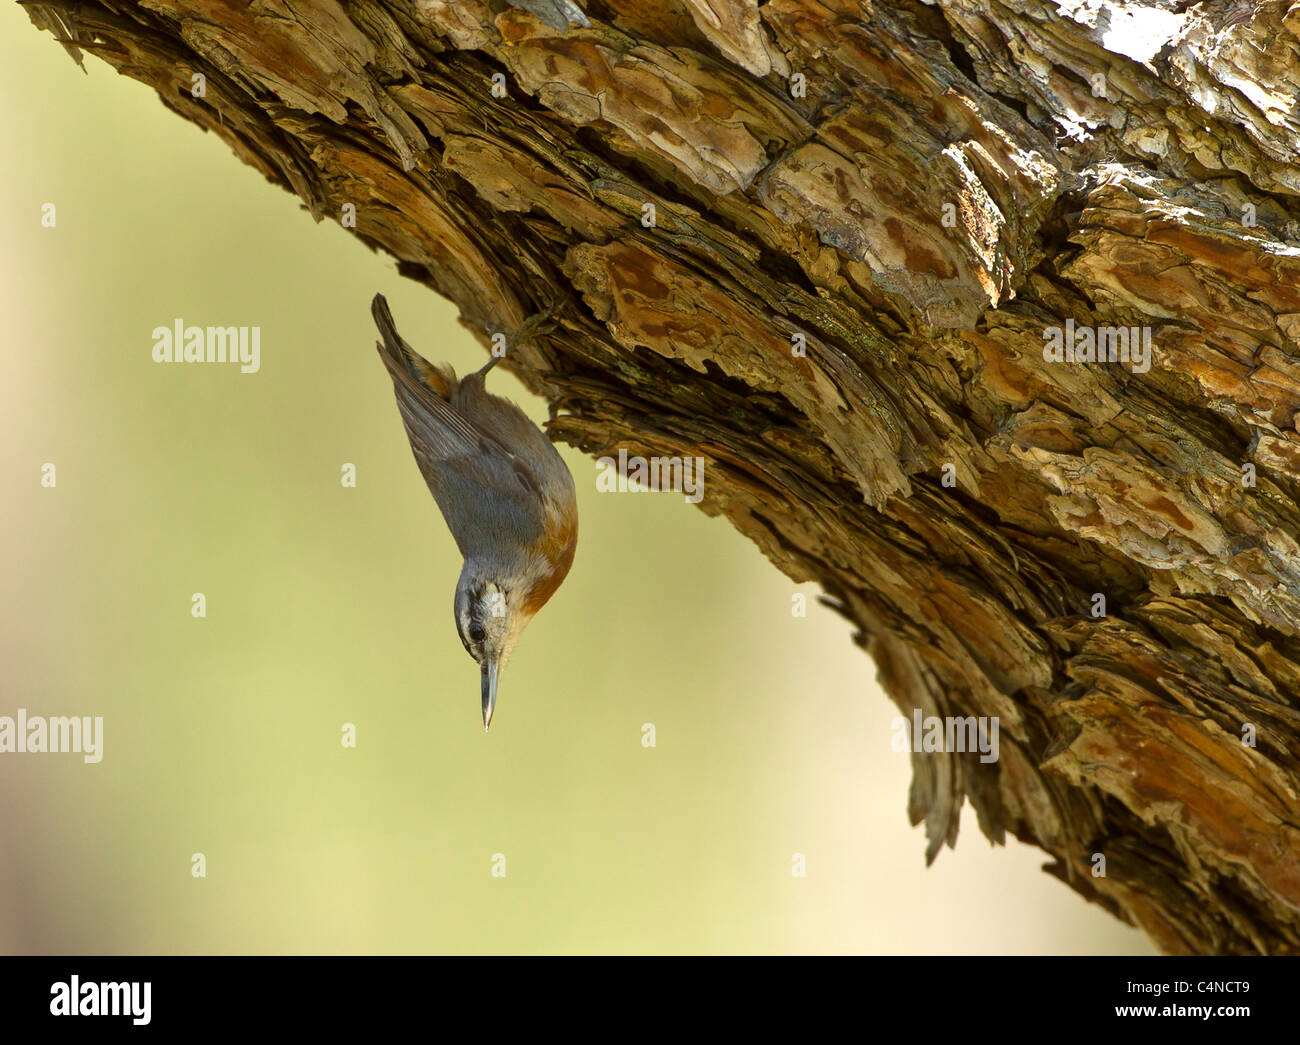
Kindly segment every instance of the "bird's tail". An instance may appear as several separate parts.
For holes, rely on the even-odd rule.
[[[449,399],[458,383],[452,367],[446,364],[436,365],[430,363],[417,353],[397,332],[388,304],[382,294],[376,294],[372,302],[372,314],[383,340],[377,347],[387,366],[391,369],[396,366],[443,399]]]

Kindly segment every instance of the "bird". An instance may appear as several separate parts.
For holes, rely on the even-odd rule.
[[[399,336],[385,297],[376,293],[371,310],[382,339],[376,346],[392,379],[397,405],[417,464],[464,560],[453,599],[458,638],[481,669],[481,704],[484,732],[489,730],[496,704],[499,673],[527,624],[557,591],[573,564],[578,532],[576,489],[571,472],[545,433],[514,402],[485,390],[485,377],[501,357],[494,353],[488,364],[458,380],[450,364],[430,364]],[[551,321],[563,301],[527,321],[511,341],[517,344]]]

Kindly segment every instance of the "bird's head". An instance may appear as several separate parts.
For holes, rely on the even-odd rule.
[[[519,636],[534,614],[527,604],[528,583],[508,573],[466,562],[457,586],[455,601],[456,625],[462,644],[480,666],[482,678],[482,713],[486,733],[494,711],[499,673]]]

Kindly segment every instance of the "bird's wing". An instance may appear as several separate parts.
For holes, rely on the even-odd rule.
[[[372,310],[385,342],[376,345],[393,381],[396,399],[416,460],[463,554],[506,526],[524,540],[535,540],[543,533],[546,516],[542,486],[531,466],[440,396],[435,381],[424,379],[428,371],[449,382],[448,392],[455,393],[455,378],[444,370],[432,367],[397,335],[385,301],[377,294]]]
[[[516,452],[517,467],[526,467],[531,477],[525,480],[534,485],[540,498],[557,503],[551,507],[567,508],[574,500],[573,482],[567,466],[546,434],[514,402],[486,391],[482,371],[469,375],[459,382],[452,401],[468,415],[484,419]]]

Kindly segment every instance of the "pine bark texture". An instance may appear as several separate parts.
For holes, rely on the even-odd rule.
[[[299,197],[317,220],[337,220],[354,204],[358,238],[396,258],[401,272],[455,301],[471,331],[511,330],[567,293],[555,330],[512,351],[505,364],[554,405],[551,434],[593,454],[697,455],[706,459],[704,510],[725,516],[793,580],[819,582],[875,659],[885,687],[904,714],[999,717],[1000,755],[916,753],[909,811],[929,836],[928,859],[955,840],[964,799],[991,840],[1009,833],[1050,853],[1049,871],[1174,953],[1300,953],[1300,151],[1300,4],[993,0],[376,0],[54,0],[25,6],[80,62],[87,53],[156,88],[165,106],[222,138],[238,156]],[[1149,328],[1151,368],[1046,360],[1045,330],[1074,325]]]

